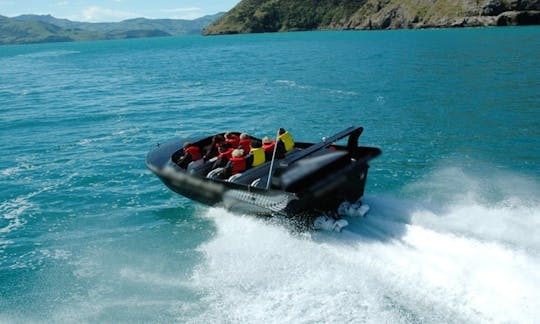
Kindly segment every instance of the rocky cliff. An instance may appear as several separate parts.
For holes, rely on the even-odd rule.
[[[352,29],[381,29],[461,27],[524,25],[540,24],[540,0],[382,0],[243,0],[234,8],[204,30],[204,35],[289,31],[301,30]]]

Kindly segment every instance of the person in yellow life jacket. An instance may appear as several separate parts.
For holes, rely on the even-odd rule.
[[[264,149],[262,148],[262,144],[261,142],[256,140],[252,140],[250,147],[251,147],[250,152],[251,153],[246,156],[246,160],[248,160],[248,164],[252,167],[256,167],[266,162],[266,158]]]
[[[285,149],[287,152],[291,151],[294,147],[294,141],[292,135],[283,128],[280,128],[278,134],[279,134],[278,139],[279,140],[280,140],[284,143]]]

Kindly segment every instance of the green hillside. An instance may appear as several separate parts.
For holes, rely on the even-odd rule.
[[[7,17],[0,16],[0,45],[13,44],[35,43],[52,42],[61,42],[87,40],[100,39],[104,37],[103,35],[98,33],[79,29],[64,29],[46,22],[36,21],[21,22]]]
[[[223,13],[219,13],[214,15],[209,15],[192,20],[176,19],[154,19],[138,18],[125,20],[120,22],[102,23],[97,23],[79,22],[56,18],[50,15],[23,15],[12,18],[19,21],[40,21],[58,26],[62,28],[73,29],[80,29],[104,33],[117,32],[125,32],[135,30],[159,30],[168,34],[173,35],[200,34],[202,30],[214,21],[223,15]]]
[[[203,34],[226,34],[268,32],[325,29],[384,29],[450,27],[540,24],[540,0],[398,0],[243,0],[234,8],[204,30]]]
[[[96,23],[76,22],[65,19],[60,19],[47,15],[24,15],[12,18],[0,16],[0,45],[54,42],[65,42],[89,40],[98,40],[130,38],[171,36],[193,34],[200,34],[204,28],[224,13],[207,16],[193,20],[153,19],[137,18],[114,23]]]

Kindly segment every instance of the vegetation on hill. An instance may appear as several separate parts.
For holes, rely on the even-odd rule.
[[[0,45],[11,44],[31,43],[54,42],[60,42],[82,40],[98,39],[102,37],[99,33],[77,29],[64,29],[52,24],[40,21],[32,21],[22,22],[6,17],[0,16]]]
[[[52,42],[64,42],[88,40],[119,39],[127,38],[156,37],[195,34],[200,34],[204,27],[208,26],[211,22],[220,17],[223,13],[203,17],[193,20],[155,19],[136,18],[114,23],[95,23],[77,22],[64,19],[59,19],[49,15],[24,15],[12,18],[0,16],[0,45]]]
[[[225,34],[267,32],[324,29],[383,29],[482,26],[528,24],[540,24],[540,0],[353,0],[243,0],[234,8],[204,30],[203,34]]]
[[[104,33],[115,32],[125,32],[135,30],[159,30],[168,34],[173,35],[200,34],[203,29],[222,15],[224,13],[220,13],[213,15],[209,15],[192,20],[174,19],[154,19],[138,18],[125,20],[121,22],[103,23],[99,23],[79,22],[56,18],[50,15],[23,15],[12,18],[19,21],[40,21],[52,24],[62,28],[73,29],[79,29]]]

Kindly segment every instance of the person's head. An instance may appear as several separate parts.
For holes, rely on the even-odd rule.
[[[189,147],[192,146],[192,143],[189,142],[185,142],[183,145],[183,147],[184,149]]]
[[[245,139],[249,139],[249,135],[247,133],[244,133],[240,134],[240,139],[244,140]]]
[[[229,146],[225,144],[221,144],[218,148],[218,149],[220,153],[224,152],[228,150]]]
[[[217,136],[216,134],[213,138],[213,141],[216,143],[220,143],[224,141],[225,140],[223,135],[219,134]]]
[[[271,144],[272,142],[270,138],[266,136],[266,138],[265,136],[262,140],[262,144],[265,145]]]
[[[260,141],[256,140],[255,140],[251,142],[250,145],[253,148],[260,148],[262,147],[262,143]]]
[[[235,135],[231,132],[226,132],[225,134],[225,138],[230,139],[234,138]]]
[[[284,128],[280,128],[279,131],[279,135],[281,135],[287,132],[286,131]]]
[[[235,149],[234,151],[233,149],[232,156],[235,157],[242,157],[244,152],[243,151],[242,149]]]

